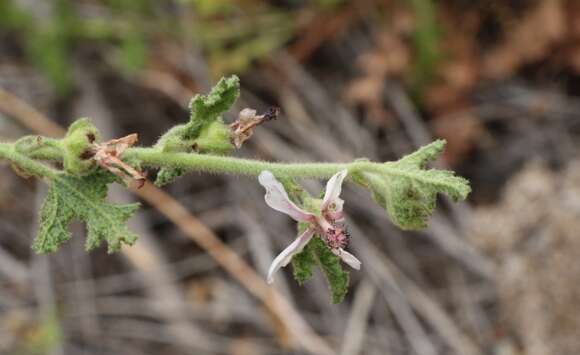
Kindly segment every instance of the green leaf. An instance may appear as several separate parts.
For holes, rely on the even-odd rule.
[[[402,229],[420,229],[426,227],[428,220],[436,206],[437,193],[444,193],[456,201],[465,199],[471,190],[469,183],[466,179],[456,176],[450,171],[424,168],[427,163],[437,158],[445,146],[445,140],[438,140],[395,162],[384,163],[382,168],[370,170],[361,169],[354,180],[369,188],[373,193],[375,200],[385,209],[394,223]]]
[[[221,121],[221,114],[231,107],[239,95],[239,80],[237,76],[232,76],[220,80],[207,96],[197,94],[190,103],[191,114],[189,123],[176,126],[171,129],[158,140],[156,147],[166,152],[193,152],[194,148],[203,153],[222,154],[232,148],[225,126]],[[154,184],[161,186],[171,182],[184,173],[182,169],[170,168],[161,168]]]
[[[159,186],[163,186],[171,183],[185,173],[185,169],[175,168],[161,168],[158,173],[155,181],[155,185]]]
[[[139,208],[139,203],[119,205],[106,202],[107,185],[115,181],[117,177],[107,172],[100,170],[87,176],[79,177],[64,174],[60,174],[53,179],[40,213],[40,231],[32,246],[37,253],[55,252],[59,246],[71,237],[68,227],[73,219],[84,221],[87,227],[87,234],[86,249],[91,250],[99,246],[104,239],[108,244],[108,252],[111,253],[119,250],[123,244],[132,245],[138,237],[127,228],[126,222],[135,212]]]
[[[185,125],[184,138],[197,138],[203,128],[217,120],[223,112],[226,112],[233,104],[239,95],[239,78],[235,75],[228,78],[222,78],[207,96],[201,95],[197,95],[191,100],[190,105],[191,114],[190,118],[190,122]]]
[[[317,263],[315,256],[312,250],[311,243],[308,243],[303,250],[303,251],[293,257],[291,263],[292,263],[294,279],[298,282],[299,285],[303,285],[307,281],[313,276],[313,268]]]
[[[348,290],[349,280],[349,273],[343,270],[341,262],[339,257],[333,254],[320,237],[314,237],[309,244],[310,246],[311,244],[317,261],[322,270],[327,281],[332,295],[332,302],[336,304],[342,302]]]
[[[293,274],[297,282],[301,285],[312,277],[313,273],[313,266],[318,265],[321,269],[326,279],[332,296],[332,302],[336,304],[342,302],[348,290],[349,280],[349,273],[343,270],[341,262],[339,257],[333,254],[329,248],[325,244],[320,237],[315,236],[306,246],[302,252],[294,256],[292,260]]]

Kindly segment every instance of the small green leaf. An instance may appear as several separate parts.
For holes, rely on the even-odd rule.
[[[298,285],[303,285],[307,281],[313,276],[313,268],[317,263],[314,255],[312,249],[310,242],[304,249],[303,251],[296,255],[292,259],[293,275],[295,280],[300,284]]]
[[[59,246],[72,237],[67,228],[74,218],[86,222],[88,234],[86,244],[86,249],[91,250],[99,246],[103,240],[107,240],[109,253],[117,251],[121,248],[122,244],[132,245],[138,237],[127,229],[126,222],[135,212],[140,207],[138,203],[120,205],[112,204],[105,201],[107,193],[107,185],[117,180],[115,176],[100,169],[90,175],[79,177],[64,174],[60,174],[53,179],[40,213],[40,231],[32,246],[37,253],[55,252]]]
[[[297,282],[301,285],[311,278],[313,274],[312,268],[317,264],[322,270],[328,284],[332,297],[332,302],[336,304],[342,302],[348,290],[349,280],[349,273],[343,270],[341,262],[338,256],[334,255],[331,251],[325,244],[320,237],[315,236],[306,246],[302,252],[294,256],[292,260],[293,274]]]
[[[237,76],[232,76],[220,80],[207,96],[197,94],[190,103],[191,114],[189,123],[176,126],[171,129],[158,140],[156,147],[166,152],[192,152],[197,149],[201,153],[223,154],[232,148],[225,126],[221,121],[221,114],[231,107],[239,95],[239,80]],[[181,169],[171,168],[161,168],[154,184],[161,186],[171,182],[184,173]]]
[[[376,201],[385,209],[394,223],[402,229],[420,229],[426,227],[428,219],[431,215],[436,205],[437,193],[445,193],[455,201],[465,199],[471,190],[468,181],[461,177],[456,176],[450,171],[424,168],[427,163],[437,158],[445,146],[445,140],[438,140],[395,162],[384,163],[382,169],[362,170],[356,173],[355,180],[371,190]]]
[[[239,95],[239,79],[236,75],[228,78],[222,78],[207,96],[201,95],[197,95],[191,100],[190,105],[191,113],[190,122],[185,125],[184,137],[192,139],[198,137],[202,129],[218,119],[222,113],[228,111]]]
[[[159,186],[163,186],[171,183],[185,173],[185,169],[175,168],[161,168],[158,173],[155,181],[155,185]]]
[[[308,245],[312,245],[313,251],[328,283],[332,297],[332,302],[336,304],[342,302],[348,290],[349,280],[349,273],[343,270],[341,262],[339,257],[333,254],[320,237],[314,237]]]

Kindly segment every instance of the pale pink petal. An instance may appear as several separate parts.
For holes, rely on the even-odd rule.
[[[299,236],[285,249],[275,258],[270,267],[268,273],[267,277],[267,281],[270,285],[274,280],[274,275],[281,267],[285,267],[291,261],[293,256],[301,252],[303,249],[311,239],[314,234],[315,230],[308,228]]]
[[[311,221],[314,217],[314,215],[303,210],[295,205],[289,198],[283,186],[270,171],[262,171],[259,176],[258,179],[261,185],[266,189],[265,202],[272,208],[288,215],[297,221]]]
[[[328,181],[326,185],[325,193],[321,207],[322,211],[324,211],[332,204],[334,204],[334,211],[338,212],[342,211],[344,201],[339,198],[341,192],[343,180],[347,175],[347,170],[345,169],[332,176]]]
[[[342,211],[337,212],[327,211],[326,214],[326,216],[334,222],[339,224],[344,223],[345,218],[344,217],[344,212]]]
[[[337,254],[341,259],[344,262],[353,268],[357,270],[360,270],[361,262],[353,255],[343,249],[339,249]]]

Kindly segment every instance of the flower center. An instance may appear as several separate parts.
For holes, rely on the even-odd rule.
[[[328,221],[326,218],[322,217],[317,219],[318,226],[321,231],[321,235],[323,240],[328,247],[332,250],[334,250],[346,248],[349,242],[350,236],[348,232],[345,227],[341,224],[333,221]]]
[[[349,242],[349,235],[345,228],[335,228],[326,231],[325,236],[325,241],[327,245],[330,249],[345,249]]]

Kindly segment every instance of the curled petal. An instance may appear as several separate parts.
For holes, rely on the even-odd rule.
[[[267,281],[270,285],[274,280],[274,275],[281,267],[285,267],[291,261],[293,256],[301,252],[303,249],[311,239],[314,234],[315,230],[308,228],[299,236],[285,249],[275,258],[270,267],[268,273],[267,277]]]
[[[344,262],[350,266],[354,269],[359,270],[362,263],[353,255],[343,249],[338,249],[338,250],[335,254],[339,256],[343,262]]]
[[[262,171],[259,176],[258,179],[261,185],[266,189],[265,202],[272,208],[288,215],[297,221],[311,221],[314,217],[314,215],[303,210],[294,204],[289,198],[283,186],[270,171]]]
[[[334,203],[334,211],[341,212],[344,201],[339,198],[341,192],[343,180],[347,175],[347,170],[345,169],[332,176],[328,181],[326,185],[325,193],[321,207],[323,211],[327,210],[330,205]]]

